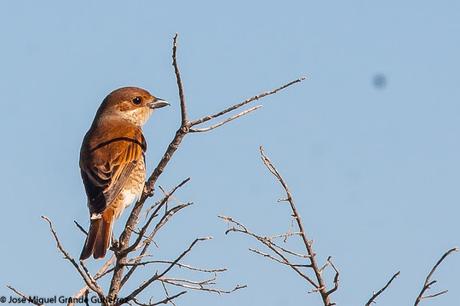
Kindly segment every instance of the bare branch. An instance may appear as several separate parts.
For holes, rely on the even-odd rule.
[[[273,242],[266,238],[258,235],[250,231],[244,226],[239,222],[230,217],[224,216],[218,216],[218,217],[227,221],[235,224],[239,226],[239,228],[235,227],[229,229],[224,233],[228,234],[230,232],[237,232],[245,234],[254,238],[263,244],[275,253],[280,259],[282,261],[288,266],[294,270],[297,274],[306,280],[316,289],[320,288],[312,279],[300,270],[297,266],[292,264],[289,260],[278,248],[274,246]]]
[[[20,291],[9,285],[6,286],[6,287],[14,292],[14,293],[23,298],[29,303],[39,306],[43,306],[45,304],[41,304],[39,303],[32,297],[23,293]]]
[[[291,214],[297,225],[298,230],[293,233],[290,232],[282,235],[278,235],[270,237],[264,237],[249,231],[247,227],[231,218],[230,217],[218,216],[233,225],[233,226],[226,231],[226,234],[230,232],[239,232],[250,236],[256,239],[271,250],[275,255],[268,254],[255,249],[249,249],[253,252],[277,262],[288,266],[314,287],[313,292],[320,292],[324,306],[331,306],[336,304],[331,302],[330,295],[338,289],[339,285],[339,271],[333,263],[330,256],[327,260],[327,264],[322,268],[318,266],[315,253],[312,246],[313,243],[307,237],[300,215],[297,210],[293,197],[285,181],[270,159],[266,156],[262,147],[260,149],[261,159],[266,167],[276,178],[284,189],[286,195],[282,201],[286,201],[290,204]],[[282,237],[286,239],[291,236],[300,236],[307,254],[305,255],[294,252],[280,246],[273,242],[273,238],[278,238]],[[332,289],[328,289],[321,273],[327,266],[331,266],[335,272]],[[305,258],[309,261],[309,264],[299,264],[291,262],[287,255],[292,255]],[[317,281],[315,281],[298,268],[310,268],[314,273]]]
[[[447,290],[442,291],[438,293],[429,295],[424,295],[426,291],[430,289],[431,285],[435,284],[438,281],[434,280],[431,280],[431,278],[440,264],[446,259],[446,257],[450,255],[451,253],[456,252],[460,249],[457,248],[452,248],[443,254],[441,258],[438,260],[429,273],[426,278],[423,286],[420,292],[415,301],[414,306],[418,305],[422,299],[426,299],[435,297],[444,294],[448,292]]]
[[[184,93],[183,86],[179,69],[177,62],[176,56],[177,50],[177,43],[178,33],[176,33],[173,39],[172,57],[173,61],[173,65],[176,77],[179,94],[179,97],[181,105],[181,118],[182,126],[183,126],[187,125],[188,121],[187,116],[187,110],[185,101],[185,97]]]
[[[312,245],[308,238],[304,229],[302,221],[299,213],[298,212],[291,193],[286,183],[283,178],[269,158],[265,155],[262,145],[260,149],[261,158],[264,164],[271,173],[277,178],[279,182],[282,186],[286,194],[286,201],[289,202],[293,217],[297,224],[304,245],[307,251],[308,255],[310,255],[309,260],[316,277],[319,286],[318,290],[321,295],[323,302],[324,306],[329,306],[333,304],[330,300],[330,294],[337,290],[338,282],[334,282],[334,289],[330,291],[327,291],[325,282],[323,278],[319,267],[316,261],[315,254],[313,250]],[[336,276],[338,280],[338,272],[336,269]]]
[[[422,299],[427,299],[436,297],[447,293],[448,291],[449,290],[445,290],[434,294],[427,295],[422,297]]]
[[[376,298],[385,291],[394,280],[400,275],[400,271],[396,272],[391,278],[385,285],[385,286],[376,292],[374,292],[370,299],[369,299],[365,305],[365,306],[369,306],[373,303],[375,303]]]
[[[283,238],[283,241],[286,242],[288,237],[298,236],[302,234],[299,232],[287,232],[287,233],[275,235],[270,236],[269,239],[272,239]]]
[[[140,262],[143,256],[145,256],[148,249],[151,243],[158,232],[170,219],[174,215],[178,212],[187,207],[191,205],[191,203],[184,204],[178,205],[166,211],[163,217],[159,221],[150,235],[144,240],[142,245],[139,245],[139,247],[143,247],[140,255],[136,258],[135,262]],[[121,281],[120,288],[125,284],[135,271],[138,266],[134,265],[132,267],[126,274]],[[122,267],[126,266],[126,262],[121,262],[118,264]]]
[[[194,290],[205,291],[211,292],[219,294],[228,294],[232,293],[236,291],[248,287],[245,285],[236,285],[233,289],[229,290],[225,290],[221,289],[207,287],[203,284],[199,282],[194,282],[186,280],[171,279],[165,278],[161,278],[160,281],[165,283],[179,287],[181,287]]]
[[[305,264],[294,264],[280,260],[269,254],[253,248],[249,248],[250,251],[262,256],[268,258],[281,264],[290,266],[291,267],[307,268],[311,268],[311,265]]]
[[[80,231],[84,233],[86,237],[88,234],[88,232],[75,220],[74,219],[74,223]]]
[[[237,109],[254,101],[270,95],[272,95],[290,86],[305,80],[305,77],[301,77],[270,91],[267,91],[247,99],[239,103],[233,105],[217,113],[211,115],[205,116],[201,118],[190,122],[190,126],[195,126],[226,114],[227,113]]]
[[[91,276],[87,270],[86,267],[78,265],[74,258],[71,257],[68,253],[63,247],[59,239],[50,219],[45,216],[41,216],[49,225],[50,230],[53,236],[56,243],[58,249],[64,256],[64,258],[68,260],[75,268],[79,273],[88,287],[96,293],[97,293],[100,298],[103,298],[104,296],[103,290],[99,286],[97,283]]]
[[[332,257],[330,255],[327,260],[327,261],[333,269],[335,271],[335,275],[333,280],[334,286],[334,287],[327,292],[327,294],[328,296],[335,292],[338,289],[339,285],[339,278],[340,274],[338,270],[332,261]]]
[[[218,123],[205,128],[192,128],[191,127],[190,132],[205,132],[210,131],[221,126],[238,118],[248,114],[262,107],[262,105],[258,105],[251,108],[241,112],[226,119]]]
[[[108,274],[112,270],[108,270],[115,260],[115,256],[113,253],[112,255],[97,272],[94,277],[95,280],[97,280]],[[86,286],[81,289],[75,294],[74,295],[72,300],[77,300],[88,292],[89,288],[90,287]],[[66,305],[68,306],[72,306],[75,304],[71,301]]]
[[[126,254],[136,249],[136,248],[144,237],[144,235],[153,219],[157,216],[157,212],[168,202],[170,198],[175,192],[178,189],[184,185],[189,181],[190,181],[190,178],[184,179],[181,183],[174,187],[172,191],[171,192],[166,194],[164,198],[160,201],[159,205],[157,206],[155,210],[150,216],[150,217],[144,225],[138,234],[138,236],[135,242],[130,246],[125,249],[121,250],[120,253],[125,254]]]
[[[154,306],[168,303],[182,295],[186,293],[187,293],[187,291],[183,291],[174,295],[166,297],[166,298],[160,301],[153,303],[141,303],[136,299],[134,297],[133,302],[136,304],[142,306]]]
[[[220,273],[225,272],[228,270],[225,268],[209,269],[197,268],[190,265],[184,264],[178,262],[176,264],[179,268],[183,268],[194,271],[206,273]],[[172,261],[160,260],[153,260],[149,261],[139,262],[126,263],[125,266],[143,266],[151,264],[170,264],[174,263]]]
[[[177,190],[178,189],[182,187],[188,182],[189,182],[191,178],[189,177],[187,178],[177,185],[169,192],[165,192],[161,186],[158,187],[163,191],[164,195],[164,196],[161,200],[157,202],[146,210],[145,215],[146,213],[146,219],[152,209],[157,209],[154,211],[153,215],[154,214],[160,210],[155,208],[157,208],[159,206],[161,206],[168,202],[169,200]]]
[[[165,275],[167,273],[184,257],[190,252],[197,242],[213,239],[211,238],[213,237],[204,237],[202,238],[198,238],[193,241],[188,248],[179,255],[163,272],[159,274],[157,273],[149,279],[141,284],[140,286],[131,293],[125,298],[122,299],[125,303],[130,301],[146,288],[153,282],[159,279]]]

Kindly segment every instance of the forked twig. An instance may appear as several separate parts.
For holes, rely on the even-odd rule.
[[[337,268],[333,263],[330,256],[327,260],[327,264],[321,268],[317,262],[315,253],[312,246],[312,242],[307,237],[302,221],[301,217],[298,211],[291,193],[284,179],[271,161],[264,152],[263,148],[260,146],[261,159],[266,167],[277,179],[283,188],[286,195],[283,200],[289,203],[293,218],[298,228],[295,232],[295,234],[289,233],[272,237],[282,237],[299,236],[306,251],[306,256],[302,256],[308,261],[308,264],[296,263],[292,262],[288,257],[290,255],[302,255],[279,246],[271,238],[262,236],[249,231],[247,227],[230,217],[218,216],[231,224],[234,225],[225,232],[239,232],[250,236],[256,239],[270,249],[275,255],[265,253],[256,249],[251,248],[250,251],[284,265],[288,266],[311,285],[313,286],[313,292],[320,293],[324,306],[330,306],[335,305],[330,298],[331,294],[335,292],[339,286],[339,278],[340,274]],[[329,290],[322,275],[323,270],[329,266],[334,270],[335,274],[333,281],[333,286]],[[315,278],[314,280],[299,268],[306,268],[314,272]]]
[[[53,237],[56,243],[58,250],[63,254],[64,258],[70,262],[81,276],[88,287],[93,291],[98,294],[99,298],[104,298],[104,294],[102,289],[97,283],[94,279],[89,273],[85,266],[83,266],[80,260],[80,265],[76,262],[74,258],[64,249],[59,239],[51,221],[47,216],[41,216],[48,224]]]
[[[115,259],[115,255],[113,253],[112,255],[97,272],[94,276],[94,279],[97,280],[110,273],[109,267],[114,263]],[[76,303],[72,302],[76,300],[88,293],[89,287],[85,286],[79,290],[76,294],[74,294],[72,298],[67,305],[68,306],[72,306]]]
[[[204,237],[202,238],[198,238],[193,241],[188,248],[184,251],[173,261],[167,267],[164,271],[159,274],[157,273],[144,282],[136,289],[125,297],[126,298],[120,299],[126,303],[131,301],[132,300],[152,283],[157,280],[161,278],[169,272],[181,259],[187,255],[198,242],[212,239],[212,237]]]
[[[456,252],[460,249],[457,248],[452,248],[443,254],[439,260],[438,260],[429,273],[426,278],[423,286],[420,292],[415,301],[414,306],[415,306],[419,305],[420,301],[424,299],[427,299],[436,297],[444,294],[448,292],[448,290],[444,290],[437,293],[428,295],[424,295],[426,291],[430,289],[432,285],[434,285],[437,281],[435,280],[431,280],[432,277],[436,270],[439,266],[451,253]]]

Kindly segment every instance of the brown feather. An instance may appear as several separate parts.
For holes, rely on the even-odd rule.
[[[88,258],[93,254],[93,250],[96,242],[101,225],[102,224],[101,219],[94,219],[96,220],[91,220],[90,228],[83,248],[80,256],[80,260],[84,260]]]
[[[109,249],[112,235],[112,227],[114,219],[114,214],[113,209],[109,208],[104,211],[102,215],[101,224],[101,229],[98,234],[95,244],[94,248],[93,257],[96,259],[105,257],[107,250]]]
[[[85,137],[81,150],[80,165],[84,185],[89,200],[88,204],[91,213],[100,213],[115,200],[130,175],[135,163],[137,163],[144,158],[145,141],[140,128],[125,123],[123,124],[112,120],[101,124],[96,128],[89,131]]]

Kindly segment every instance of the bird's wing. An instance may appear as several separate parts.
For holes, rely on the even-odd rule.
[[[100,214],[118,195],[123,188],[127,180],[130,176],[137,163],[144,159],[145,141],[141,133],[134,133],[134,134],[121,137],[117,137],[104,141],[89,149],[81,158],[80,164],[82,176],[89,202],[89,206],[91,214]]]

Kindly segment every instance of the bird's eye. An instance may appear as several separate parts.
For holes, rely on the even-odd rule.
[[[142,99],[140,98],[142,97],[135,97],[135,99],[134,97],[132,101],[133,103],[133,104],[137,105],[141,104]]]

